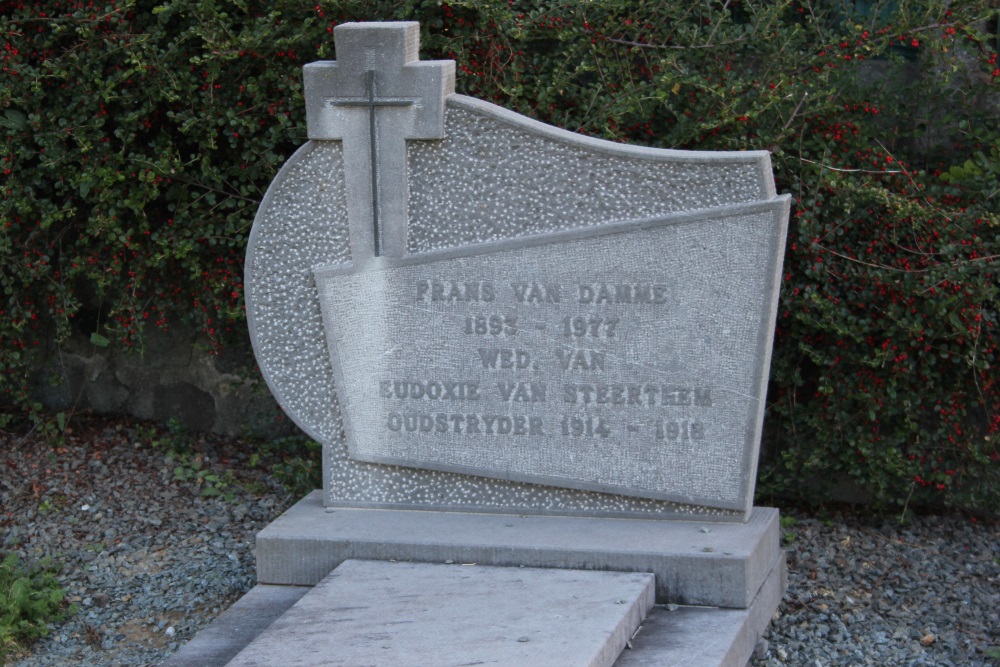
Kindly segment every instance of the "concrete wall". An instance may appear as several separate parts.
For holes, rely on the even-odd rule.
[[[146,332],[142,352],[127,352],[115,346],[101,347],[93,345],[85,334],[78,332],[61,346],[50,345],[45,367],[35,375],[36,398],[51,411],[89,410],[103,414],[127,415],[164,423],[173,418],[189,430],[236,435],[252,434],[264,437],[275,437],[297,432],[278,407],[259,374],[248,341],[242,346],[234,345],[213,356],[202,337],[189,328],[175,325],[166,332],[151,328]]]

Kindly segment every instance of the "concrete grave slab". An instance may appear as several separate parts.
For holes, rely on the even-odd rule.
[[[258,582],[271,584],[314,585],[346,559],[368,559],[429,562],[472,562],[488,565],[604,570],[626,572],[650,572],[656,574],[658,602],[740,608],[749,607],[780,553],[778,511],[771,508],[755,508],[747,524],[708,522],[673,522],[576,517],[523,516],[469,513],[445,513],[399,510],[334,509],[322,507],[320,492],[311,493],[258,534],[256,548]]]
[[[655,605],[615,662],[615,667],[670,667],[745,667],[785,590],[787,575],[783,553],[779,555],[752,603],[747,609],[723,609],[703,606]],[[222,667],[312,588],[259,584],[231,609],[202,631],[162,665],[162,667]]]
[[[653,575],[454,565],[350,561],[343,563],[227,664],[231,667],[329,667],[336,665],[401,667],[467,665],[536,665],[576,667],[612,665],[653,604]]]

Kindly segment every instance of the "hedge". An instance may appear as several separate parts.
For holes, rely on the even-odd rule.
[[[881,504],[948,504],[988,511],[1000,509],[1000,388],[997,374],[1000,139],[997,16],[990,0],[918,0],[894,2],[719,0],[688,4],[638,0],[575,2],[496,0],[389,1],[185,0],[0,0],[0,135],[3,163],[0,179],[0,397],[7,413],[42,417],[32,398],[32,375],[51,346],[80,331],[95,344],[142,351],[145,331],[181,320],[197,325],[214,348],[247,344],[240,277],[246,237],[258,203],[279,166],[306,137],[300,67],[309,61],[334,58],[332,27],[348,20],[420,20],[424,59],[453,58],[458,62],[458,90],[550,123],[610,140],[682,149],[770,149],[779,188],[794,198],[771,380],[760,491],[814,494],[840,478],[851,479]]]

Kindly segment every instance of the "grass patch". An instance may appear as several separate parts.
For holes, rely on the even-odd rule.
[[[23,654],[32,642],[48,634],[49,624],[63,620],[67,615],[75,612],[75,608],[64,603],[65,594],[55,577],[59,570],[47,561],[35,566],[23,566],[15,554],[0,555],[0,665],[8,658],[15,658]]]

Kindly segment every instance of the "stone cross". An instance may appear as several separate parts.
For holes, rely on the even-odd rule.
[[[454,90],[454,61],[419,61],[419,24],[415,22],[388,22],[375,24],[343,24],[334,29],[337,60],[313,63],[305,66],[304,73],[308,137],[312,140],[343,140],[352,258],[359,263],[376,256],[400,257],[405,253],[408,191],[406,164],[406,139],[440,139],[444,137],[444,101]]]

